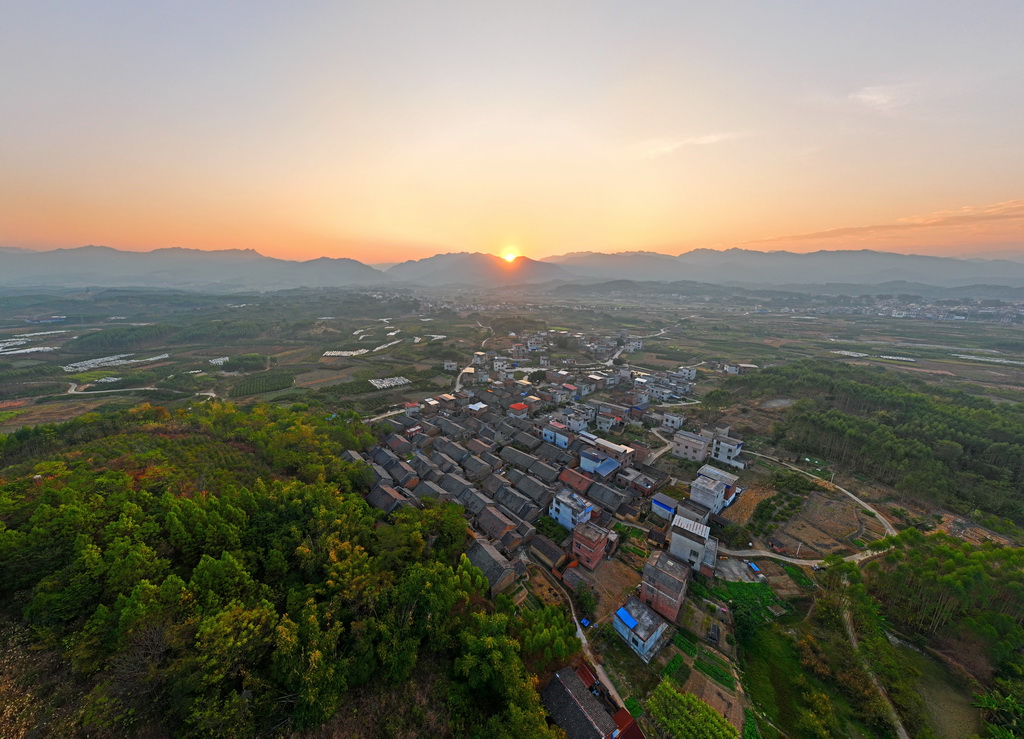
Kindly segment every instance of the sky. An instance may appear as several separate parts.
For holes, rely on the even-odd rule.
[[[645,250],[676,254],[696,248],[873,249],[960,256],[1024,250],[1024,3],[931,0],[735,2],[565,0],[350,2],[134,2],[42,0],[7,4],[0,35],[0,245],[41,249],[99,244],[135,251],[174,246],[207,249],[248,248],[281,258],[349,257],[370,263],[395,262],[454,250],[540,257],[570,252]]]

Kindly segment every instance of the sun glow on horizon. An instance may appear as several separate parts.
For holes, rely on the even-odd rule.
[[[506,246],[501,255],[503,259],[507,262],[512,263],[520,256],[519,251],[514,245]]]

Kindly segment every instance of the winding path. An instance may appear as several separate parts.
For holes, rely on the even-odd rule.
[[[846,634],[862,667],[868,675],[876,691],[884,702],[887,715],[896,731],[898,739],[911,739],[903,725],[898,713],[892,703],[887,692],[881,684],[868,661],[859,651],[859,645],[850,610],[848,598],[844,595],[842,599],[843,611],[843,618]]]
[[[735,557],[748,558],[761,557],[774,559],[798,565],[820,565],[824,563],[824,559],[807,559],[791,557],[760,549],[734,550],[720,547],[718,551],[722,554]],[[863,560],[881,553],[870,550],[864,550],[855,554],[845,557],[843,561],[858,563]]]
[[[672,441],[664,438],[661,434],[660,429],[656,429],[652,431],[656,437],[665,442],[665,446],[661,447],[650,456],[646,464],[652,464],[672,448]]]
[[[77,395],[93,395],[103,393],[122,393],[140,391],[170,390],[169,388],[160,388],[151,386],[147,387],[127,388],[121,388],[101,390],[96,390],[86,391],[78,390],[79,385],[73,382],[69,382],[69,388],[66,394]],[[171,390],[173,392],[181,392],[183,391]]]
[[[894,526],[877,510],[872,506],[848,490],[819,476],[804,470],[791,464],[772,456],[749,451],[745,450],[745,453],[754,456],[764,458],[783,465],[788,468],[814,479],[828,482],[838,490],[845,494],[863,508],[873,513],[886,529],[887,535],[894,536],[898,533]]]
[[[461,390],[462,379],[466,370],[472,367],[472,357],[469,364],[461,370],[456,378],[455,384],[453,392],[457,393]],[[489,326],[484,326],[477,321],[478,326],[485,328],[489,331],[491,335],[483,339],[480,345],[480,349],[483,350],[486,344],[493,336],[493,328]]]
[[[538,566],[546,580],[559,590],[570,607],[570,611],[576,627],[576,635],[580,639],[583,651],[593,666],[598,678],[620,707],[624,707],[625,703],[601,664],[592,651],[587,638],[577,616],[573,599],[561,582],[549,576],[545,565],[535,558],[531,551],[529,556],[532,562]]]

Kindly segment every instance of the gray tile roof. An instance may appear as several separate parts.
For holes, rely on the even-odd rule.
[[[472,564],[483,572],[493,590],[499,590],[514,579],[514,570],[508,560],[491,544],[478,538],[467,549],[466,554]]]
[[[542,692],[541,696],[543,704],[558,726],[565,731],[568,739],[602,739],[616,731],[617,726],[598,700],[586,687],[570,666],[557,671]]]

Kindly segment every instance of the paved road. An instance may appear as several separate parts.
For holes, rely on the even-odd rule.
[[[665,443],[665,446],[660,448],[652,454],[650,458],[644,463],[648,464],[652,464],[672,448],[672,444],[671,440],[665,439],[661,434],[659,429],[655,429],[652,433]]]
[[[893,536],[898,533],[894,526],[877,510],[872,506],[848,490],[817,475],[815,475],[802,469],[772,456],[746,451],[747,454],[771,460],[784,466],[814,479],[829,482],[838,490],[844,493],[862,507],[867,510],[873,513],[886,529],[887,534]]]
[[[456,393],[460,391],[463,376],[466,370],[472,367],[472,357],[469,364],[461,370],[456,378],[455,384],[453,392]],[[479,348],[483,350],[486,344],[493,336],[493,329],[489,326],[484,326],[477,321],[478,326],[488,329],[491,333],[491,335],[483,339]]]
[[[386,418],[404,413],[405,410],[404,407],[400,407],[400,408],[393,410],[387,412],[367,419],[363,419],[363,423],[371,423]]]
[[[142,390],[147,391],[166,390],[167,388],[148,387],[128,388],[124,388],[101,390],[82,391],[77,389],[79,386],[77,383],[69,382],[69,388],[66,394],[81,395],[93,395],[103,393],[122,393]],[[171,390],[174,392],[183,392],[181,391]]]
[[[761,557],[770,558],[798,565],[820,565],[825,561],[821,559],[809,559],[790,557],[767,550],[757,549],[735,550],[719,547],[719,553],[725,555],[746,558]],[[879,553],[871,550],[865,550],[844,558],[845,561],[854,562],[860,562]]]

